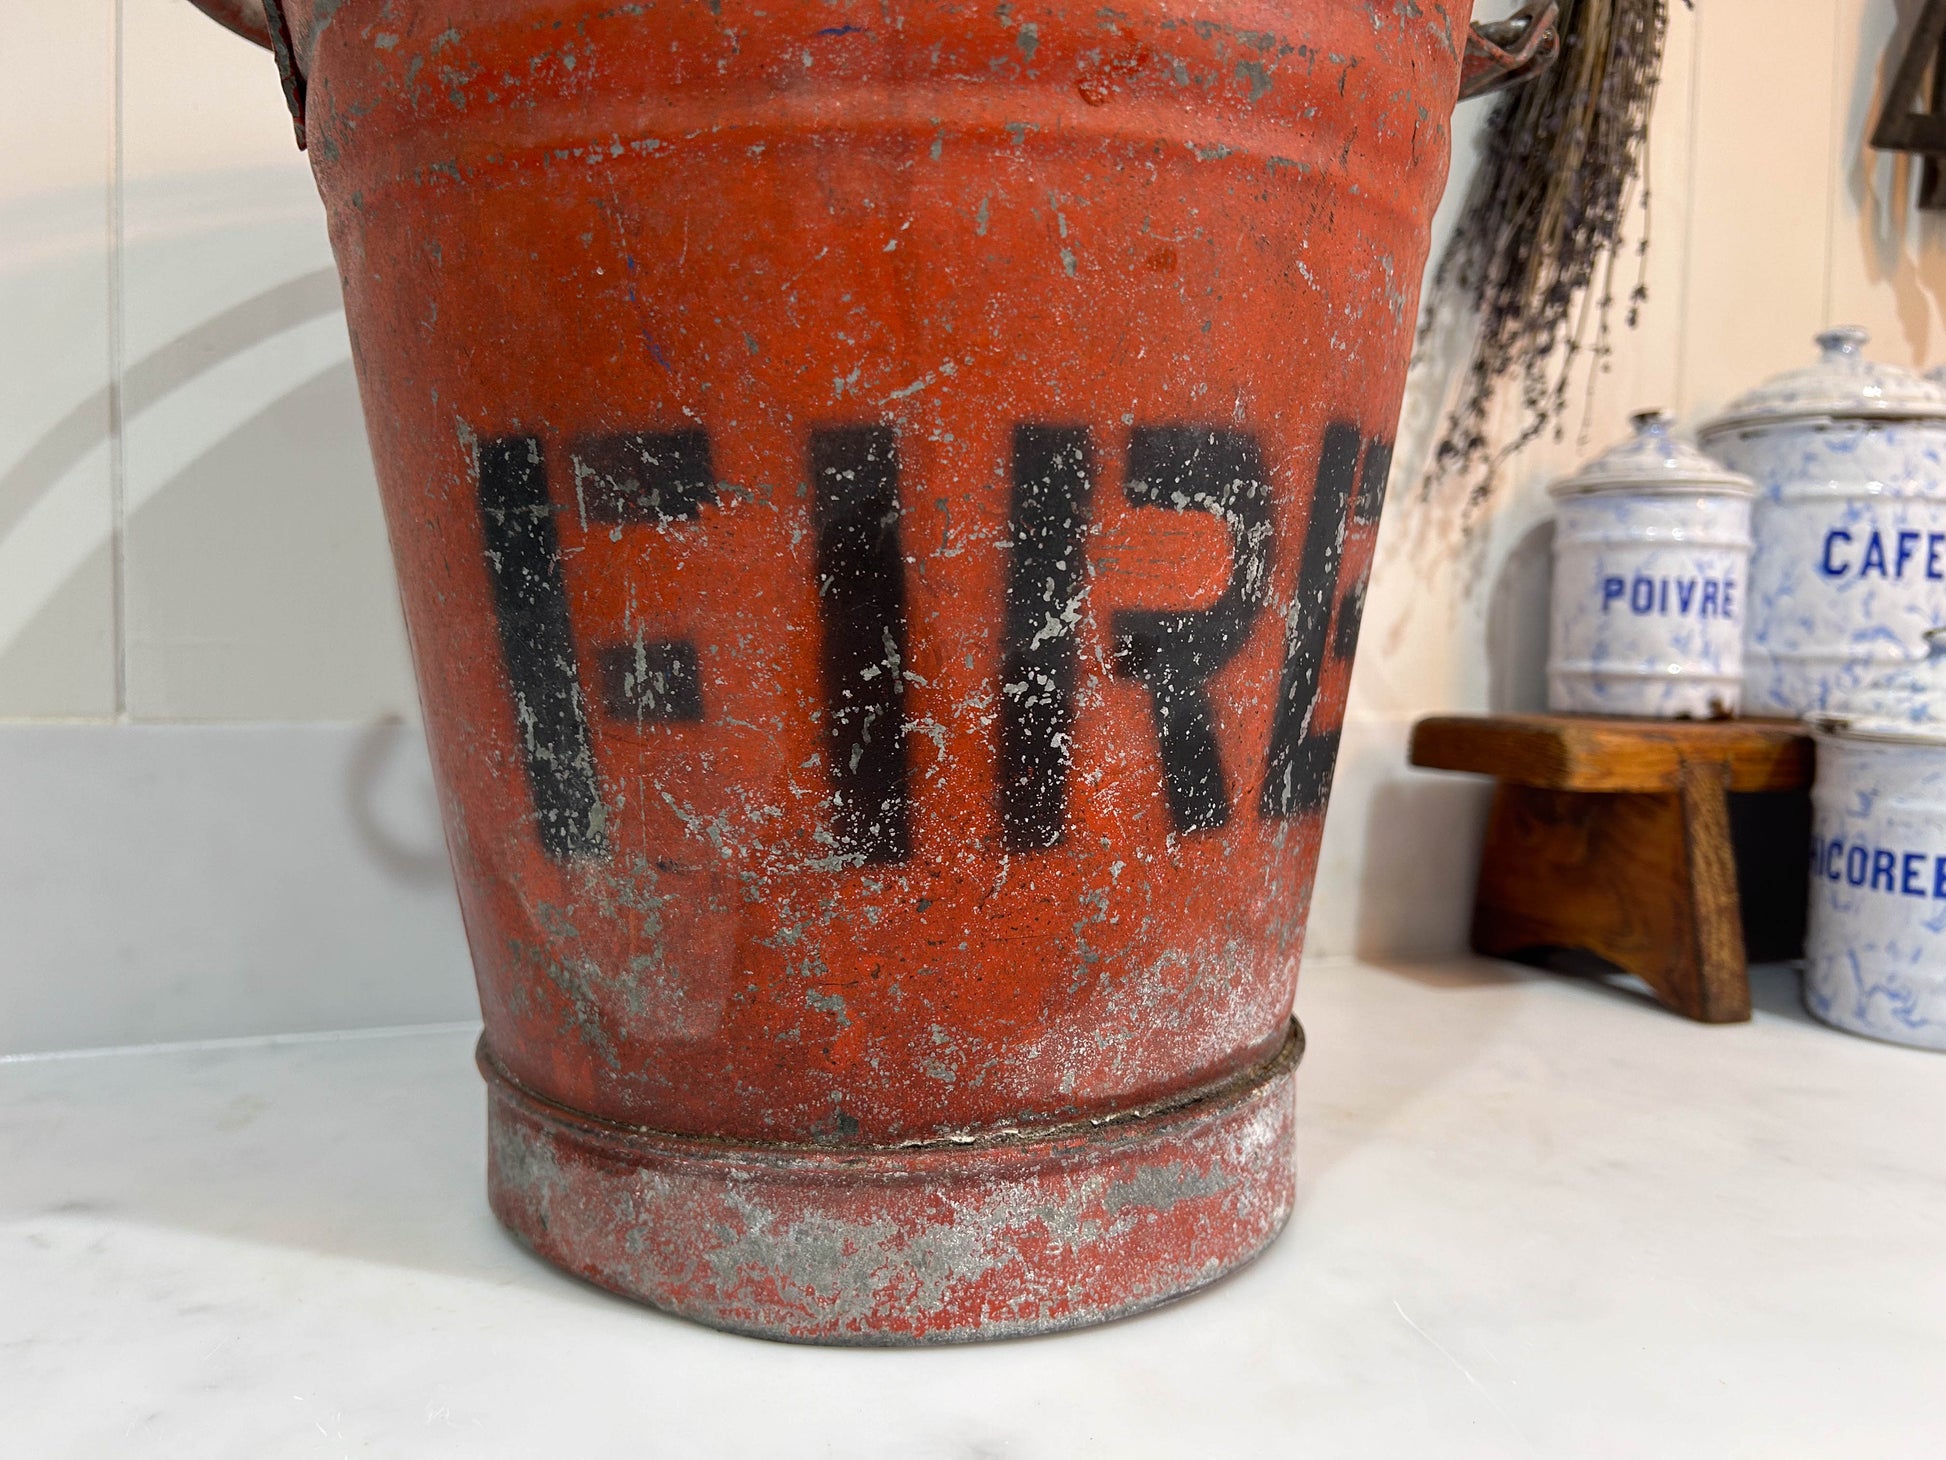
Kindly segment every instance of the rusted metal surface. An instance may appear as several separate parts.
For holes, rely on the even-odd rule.
[[[514,1085],[483,1043],[480,1059],[493,1101],[489,1186],[499,1218],[540,1255],[598,1284],[720,1327],[794,1341],[875,1345],[1028,1335],[1124,1316],[1205,1285],[1254,1255],[1281,1230],[1291,1210],[1292,1076],[1303,1046],[1295,1024],[1276,1058],[1191,1099],[1109,1120],[898,1148],[733,1145],[627,1130],[557,1108]]]
[[[550,1260],[702,1321],[791,1337],[887,1343],[1035,1331],[1127,1312],[1201,1283],[1258,1250],[1289,1210],[1287,1020],[1466,29],[1466,7],[1387,0],[1104,8],[1069,4],[284,0],[312,157],[330,220],[487,1030],[497,1212]]]

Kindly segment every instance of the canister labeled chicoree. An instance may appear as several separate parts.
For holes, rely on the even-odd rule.
[[[1864,359],[1865,331],[1846,327],[1817,336],[1822,358],[1812,366],[1786,373],[1742,397],[1700,430],[1701,445],[1717,460],[1757,481],[1745,663],[1744,711],[1751,714],[1790,715],[1837,709],[1868,684],[1923,650],[1924,632],[1946,622],[1946,389],[1907,370]]]
[[[1708,718],[1736,713],[1742,681],[1744,588],[1751,549],[1750,514],[1753,485],[1673,437],[1669,415],[1649,411],[1635,417],[1633,436],[1550,489],[1558,504],[1554,555],[1548,703],[1555,711],[1669,718]]]
[[[1946,649],[1935,635],[1930,659],[1898,672],[1899,686],[1860,701],[1870,712],[1814,717],[1818,745],[1806,955],[1805,1001],[1813,1015],[1843,1030],[1900,1043],[1946,1050],[1946,734],[1940,690],[1946,687]]]

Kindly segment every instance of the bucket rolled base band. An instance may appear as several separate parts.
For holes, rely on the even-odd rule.
[[[513,1082],[482,1041],[478,1059],[489,1086],[489,1195],[494,1213],[522,1242],[547,1261],[610,1290],[714,1327],[770,1338],[831,1344],[902,1345],[1031,1335],[1094,1324],[1150,1308],[1208,1284],[1263,1250],[1291,1213],[1293,1076],[1304,1042],[1295,1022],[1273,1059],[1175,1105],[969,1142],[866,1148],[743,1145],[675,1136],[612,1124],[552,1104]]]

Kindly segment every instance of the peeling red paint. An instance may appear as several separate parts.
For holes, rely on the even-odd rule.
[[[1072,4],[290,0],[315,170],[326,200],[488,1032],[496,1211],[541,1253],[600,1282],[709,1322],[784,1336],[874,1342],[1025,1332],[1113,1316],[1207,1281],[1268,1241],[1290,1207],[1287,1021],[1322,821],[1458,71],[1446,6],[1316,3],[1110,9]]]

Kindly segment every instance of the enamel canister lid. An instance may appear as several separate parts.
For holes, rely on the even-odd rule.
[[[1664,411],[1646,411],[1632,417],[1633,434],[1582,467],[1578,472],[1549,486],[1550,495],[1559,498],[1609,492],[1635,493],[1656,492],[1750,495],[1756,490],[1751,479],[1732,472],[1673,435],[1673,418]]]
[[[1867,360],[1862,351],[1870,336],[1863,328],[1846,325],[1815,336],[1821,355],[1816,363],[1780,374],[1732,402],[1721,414],[1702,425],[1699,434],[1704,441],[1739,429],[1811,421],[1946,421],[1946,386],[1903,367]]]

